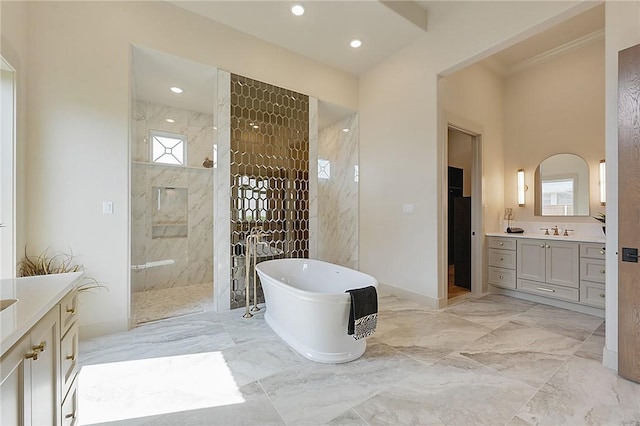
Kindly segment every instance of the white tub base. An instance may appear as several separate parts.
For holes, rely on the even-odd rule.
[[[276,321],[272,320],[267,309],[264,316],[266,322],[282,340],[295,350],[306,358],[312,361],[322,363],[343,363],[352,361],[362,356],[366,349],[366,340],[362,339],[354,342],[349,352],[321,352],[306,346],[292,335],[284,328],[279,326]]]

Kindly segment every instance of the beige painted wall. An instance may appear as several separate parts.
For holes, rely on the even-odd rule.
[[[443,304],[444,285],[437,285],[445,279],[444,243],[442,182],[444,160],[442,144],[445,130],[439,121],[437,79],[439,74],[452,72],[520,40],[535,31],[544,29],[561,20],[585,10],[588,5],[571,2],[460,2],[445,14],[436,5],[430,14],[431,27],[426,35],[400,51],[360,78],[361,153],[360,208],[360,268],[399,293],[409,294],[430,305]],[[415,204],[415,214],[402,213],[403,203]],[[497,221],[497,207],[486,206],[495,210],[484,215]]]
[[[618,260],[616,255],[618,248],[618,169],[617,95],[618,85],[618,51],[622,50],[640,43],[640,1],[607,1],[605,7],[605,79],[606,83],[605,114],[605,130],[607,169],[607,232],[606,237],[608,250],[606,256],[606,345],[603,352],[603,362],[605,366],[617,370],[618,324]]]
[[[534,216],[535,171],[539,163],[552,155],[562,153],[573,153],[583,158],[589,165],[590,211],[592,216],[603,210],[599,202],[599,161],[605,158],[604,127],[605,88],[604,83],[604,39],[593,43],[528,69],[508,76],[505,81],[505,110],[504,114],[505,132],[504,166],[505,194],[505,207],[513,207],[516,221],[558,222],[558,218]],[[528,186],[525,207],[518,207],[516,171],[522,167],[525,171],[525,182]],[[573,217],[568,221],[594,223],[593,218],[588,217]]]
[[[16,237],[16,257],[18,261],[22,256],[26,242],[26,194],[27,172],[26,154],[27,150],[27,108],[26,99],[27,85],[26,81],[27,41],[28,34],[27,27],[27,2],[1,2],[0,7],[0,26],[1,32],[0,53],[12,66],[16,71],[16,130],[15,135],[16,139],[15,190],[16,213],[15,217]]]
[[[358,87],[356,78],[208,20],[165,2],[133,2],[30,2],[26,4],[28,16],[26,24],[2,27],[2,37],[15,38],[18,33],[28,32],[28,55],[25,47],[21,58],[28,66],[19,77],[27,81],[28,147],[26,162],[29,166],[27,193],[27,241],[33,250],[49,247],[60,250],[73,249],[89,275],[108,285],[110,290],[83,295],[81,303],[81,333],[85,337],[128,328],[129,304],[129,174],[130,44],[137,44],[214,66],[317,97],[356,110]],[[25,6],[13,7],[2,1],[3,24],[21,16],[17,9],[23,10]],[[102,215],[102,201],[114,201],[114,215]]]

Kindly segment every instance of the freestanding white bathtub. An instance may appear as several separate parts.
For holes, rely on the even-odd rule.
[[[355,340],[352,335],[347,335],[347,325],[350,308],[350,296],[345,290],[370,286],[377,286],[377,280],[369,275],[337,265],[321,261],[308,259],[277,259],[259,263],[256,267],[263,287],[266,307],[265,320],[270,326],[284,341],[301,354],[310,360],[323,363],[341,363],[358,359],[366,350],[366,339]]]

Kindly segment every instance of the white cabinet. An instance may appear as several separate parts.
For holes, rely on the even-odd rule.
[[[72,291],[42,317],[23,337],[0,357],[0,425],[42,425],[51,426],[76,424],[76,393],[78,367],[77,363],[78,347],[77,305],[77,291]]]
[[[56,305],[21,340],[2,356],[0,360],[1,380],[1,425],[59,425],[59,393],[57,389],[59,382],[59,305]]]

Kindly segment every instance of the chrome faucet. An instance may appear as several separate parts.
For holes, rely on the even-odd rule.
[[[560,236],[559,231],[557,224],[556,226],[550,229],[554,231],[553,235],[555,236],[559,236],[559,234]]]

